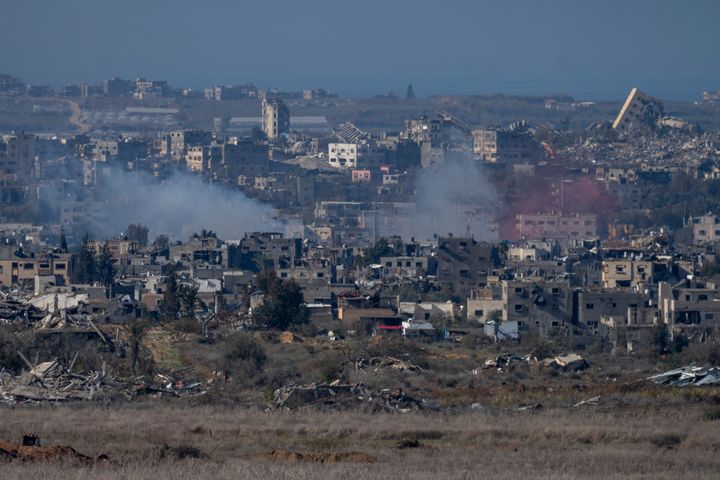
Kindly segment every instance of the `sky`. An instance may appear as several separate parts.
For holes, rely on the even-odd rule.
[[[365,96],[392,91],[402,93],[411,81],[418,96],[441,94],[570,94],[580,99],[619,100],[633,85],[664,99],[699,100],[702,91],[720,89],[720,0],[433,0],[267,0],[250,2],[243,0],[2,0],[0,15],[0,73],[11,73],[30,83],[60,85],[83,82],[96,83],[113,76],[169,80],[173,86],[205,87],[213,84],[254,83],[260,87],[289,89],[326,88],[342,95]]]

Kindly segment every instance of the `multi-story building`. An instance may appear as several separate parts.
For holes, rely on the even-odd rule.
[[[542,152],[539,144],[527,129],[517,127],[513,129],[479,129],[473,131],[473,154],[480,160],[490,162],[525,163],[535,163],[539,158]]]
[[[437,270],[438,282],[442,288],[466,297],[472,288],[486,284],[487,275],[491,275],[497,264],[497,251],[493,245],[483,242],[478,242],[472,238],[452,237],[442,237],[438,240],[437,257],[438,272]]]
[[[602,262],[602,267],[601,280],[603,288],[641,287],[653,283],[654,265],[653,261],[649,260],[638,260],[623,258],[625,259],[607,259]]]
[[[32,134],[24,133],[12,135],[5,138],[5,151],[4,155],[0,155],[0,171],[7,174],[23,176],[27,176],[32,173],[35,165],[36,151],[36,136]]]
[[[169,133],[169,140],[170,154],[174,160],[179,161],[183,159],[189,147],[210,145],[213,140],[213,136],[212,132],[200,130],[182,130]]]
[[[121,79],[116,77],[111,79],[105,80],[103,83],[103,94],[106,96],[116,97],[119,96],[129,96],[135,86],[135,82],[129,80]]]
[[[358,145],[353,143],[328,143],[328,161],[331,166],[344,169],[355,168],[358,166]]]
[[[521,238],[538,240],[543,239],[563,241],[571,241],[596,239],[598,235],[597,228],[597,214],[569,214],[550,212],[548,213],[526,214],[517,214],[515,226],[517,235]]]
[[[654,128],[657,121],[662,116],[663,110],[662,105],[653,98],[634,87],[633,87],[618,115],[613,124],[613,129],[618,129],[625,130],[640,127],[646,127]]]
[[[290,129],[290,113],[285,103],[276,98],[274,99],[264,99],[262,103],[262,113],[263,131],[269,141],[274,142],[278,140],[283,134],[289,133]]]
[[[257,143],[250,139],[238,139],[233,137],[223,144],[222,149],[222,165],[226,178],[236,179],[241,176],[252,178],[259,176],[267,175],[270,171],[269,148],[266,143]]]
[[[201,146],[191,146],[187,148],[187,152],[185,155],[185,160],[188,170],[200,173],[204,173],[216,171],[220,168],[222,160],[222,146],[218,145],[205,145]]]
[[[693,240],[695,244],[711,243],[720,241],[720,216],[712,214],[708,214],[703,216],[692,218],[691,221],[693,228]]]
[[[0,283],[5,286],[8,287],[19,282],[27,282],[34,281],[36,275],[43,276],[59,276],[65,284],[70,283],[71,263],[69,254],[51,254],[51,255],[35,257],[25,257],[13,256],[9,258],[0,259]]]

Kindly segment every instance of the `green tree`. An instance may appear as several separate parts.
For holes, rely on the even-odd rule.
[[[653,343],[657,348],[657,353],[660,355],[667,353],[669,351],[670,343],[670,336],[666,325],[662,324],[658,324],[655,328]]]
[[[107,287],[111,286],[114,280],[116,270],[107,240],[103,245],[95,261],[96,267],[96,279],[101,282],[101,284]]]
[[[181,285],[179,288],[179,297],[181,304],[181,313],[183,316],[194,317],[194,313],[195,309],[199,304],[201,302],[198,296],[198,288],[190,285]]]
[[[170,270],[168,273],[163,294],[163,300],[161,301],[160,310],[165,321],[173,321],[177,319],[181,310],[180,295],[180,290],[177,272],[174,266],[171,266]]]
[[[149,228],[140,224],[130,224],[127,228],[125,234],[126,238],[131,241],[140,243],[142,245],[146,245],[148,241]]]
[[[301,289],[294,280],[286,281],[277,278],[273,271],[262,274],[258,284],[265,293],[264,303],[256,312],[256,319],[261,323],[269,327],[284,330],[293,325],[308,323],[309,315]]]
[[[365,249],[364,249],[362,254],[357,260],[358,265],[362,267],[377,263],[378,263],[383,256],[391,256],[395,254],[395,249],[391,246],[386,238],[380,238],[371,245]]]
[[[73,270],[74,274],[73,283],[89,284],[96,280],[96,265],[94,251],[90,248],[88,235],[86,234],[83,238],[80,248],[80,252],[74,259],[75,268]]]
[[[165,249],[169,247],[169,238],[166,234],[161,234],[156,237],[154,241],[154,245],[159,249]]]
[[[131,364],[131,371],[133,376],[137,376],[139,372],[138,367],[142,366],[143,362],[143,358],[141,355],[141,349],[142,341],[150,327],[150,323],[146,318],[137,319],[133,318],[124,326],[128,344],[128,354]]]

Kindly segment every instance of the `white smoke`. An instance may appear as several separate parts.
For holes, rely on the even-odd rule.
[[[223,239],[239,239],[247,232],[276,230],[281,226],[272,207],[249,198],[240,190],[217,184],[211,184],[189,173],[175,172],[168,179],[158,180],[147,172],[127,172],[113,169],[102,181],[97,193],[97,205],[102,211],[94,225],[95,235],[99,238],[108,238],[118,235],[131,223],[139,223],[150,228],[150,240],[160,234],[166,234],[172,239],[183,240],[193,233],[211,229]]]
[[[479,240],[496,240],[497,234],[491,224],[500,204],[496,189],[489,182],[477,162],[468,155],[449,158],[443,164],[421,171],[416,180],[416,211],[411,223],[412,234],[417,238],[432,238],[435,234],[442,235],[449,233],[461,236],[469,233]]]

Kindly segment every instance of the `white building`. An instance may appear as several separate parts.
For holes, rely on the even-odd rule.
[[[349,143],[329,143],[328,148],[328,161],[332,167],[345,169],[350,168],[356,168],[358,163],[358,148],[357,144]]]

